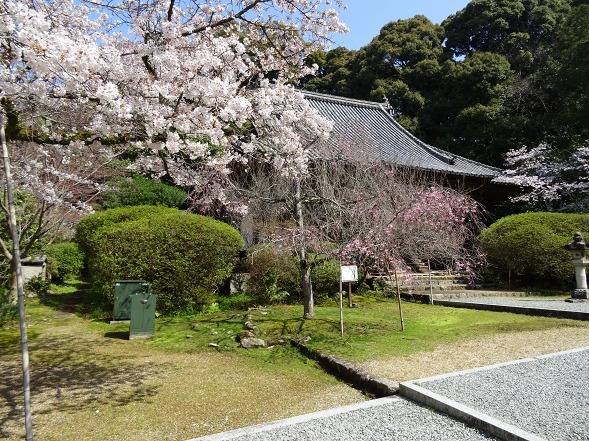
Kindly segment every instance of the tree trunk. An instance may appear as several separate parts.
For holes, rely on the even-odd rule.
[[[405,327],[403,313],[401,298],[400,284],[399,283],[397,270],[395,269],[394,275],[395,274],[396,287],[398,304],[399,312],[401,327],[401,331],[403,331],[404,333]]]
[[[16,273],[17,275],[14,259],[11,259],[10,262],[10,290],[9,299],[13,305],[18,305],[18,287]]]
[[[299,178],[295,178],[295,214],[297,227],[301,235],[301,239],[299,249],[299,260],[301,275],[301,284],[303,295],[303,303],[304,311],[303,316],[306,320],[314,317],[314,303],[311,276],[311,265],[309,265],[304,234],[304,229],[305,225],[304,221],[302,197],[301,182]]]
[[[311,277],[311,267],[308,263],[306,259],[301,259],[300,263],[301,269],[301,280],[303,291],[303,301],[304,313],[303,315],[305,319],[309,319],[314,317],[314,302],[312,286]]]
[[[432,278],[432,274],[430,260],[428,257],[427,262],[428,266],[429,282],[430,300],[430,304],[433,305],[433,291]]]
[[[21,342],[23,380],[25,419],[26,441],[33,441],[32,410],[30,392],[29,357],[27,334],[25,313],[23,281],[19,242],[20,240],[17,224],[14,200],[13,199],[12,178],[9,155],[5,135],[5,115],[0,108],[0,141],[2,149],[4,170],[6,180],[5,184],[9,213],[9,223],[13,245],[13,253],[11,267],[14,270],[13,277],[16,283],[18,302]]]

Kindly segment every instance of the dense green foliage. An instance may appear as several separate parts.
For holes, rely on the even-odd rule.
[[[259,304],[267,305],[281,303],[292,303],[298,300],[301,295],[301,291],[299,279],[299,271],[296,260],[288,252],[282,251],[275,247],[262,245],[250,248],[246,268],[249,274],[249,278],[246,283],[245,288],[245,292],[253,298]]]
[[[0,284],[0,329],[6,324],[16,320],[18,315],[17,305],[10,301],[9,292],[7,287]]]
[[[502,166],[505,152],[525,145],[534,146],[544,142],[557,146],[564,151],[571,151],[589,137],[588,61],[589,47],[589,4],[585,1],[557,0],[472,0],[463,9],[448,17],[440,26],[420,15],[386,24],[369,44],[356,51],[340,48],[311,56],[308,62],[320,65],[317,76],[306,80],[301,86],[309,90],[374,101],[383,101],[383,94],[388,99],[397,120],[421,139],[431,144],[493,165]]]
[[[258,246],[249,250],[247,269],[250,276],[246,284],[245,292],[259,304],[297,303],[302,295],[298,259],[287,250],[270,246]],[[325,261],[319,256],[314,256],[319,263],[314,265],[311,274],[314,298],[318,304],[337,295],[339,288],[339,262],[330,260]]]
[[[162,205],[174,208],[180,208],[187,198],[187,193],[176,187],[168,185],[158,181],[150,179],[142,175],[135,175],[131,178],[115,178],[107,183],[107,190],[102,193],[102,206],[108,209],[123,206],[156,205]]]
[[[76,238],[86,255],[88,268],[94,299],[106,308],[112,307],[115,280],[124,279],[144,280],[151,283],[153,292],[158,295],[157,306],[160,312],[167,313],[201,308],[214,301],[216,291],[230,275],[239,251],[243,246],[243,241],[237,230],[214,219],[163,207],[138,206],[113,209],[91,215],[83,219],[79,224]]]
[[[70,277],[79,275],[84,265],[84,255],[80,250],[77,244],[73,242],[64,242],[47,246],[45,250],[47,257],[47,272],[51,279],[55,283],[59,283]]]
[[[26,282],[24,286],[25,294],[31,294],[39,296],[45,296],[50,288],[52,283],[50,281],[39,276],[33,276]]]
[[[575,281],[573,267],[570,261],[571,257],[569,252],[564,249],[565,245],[571,242],[574,233],[578,231],[583,232],[586,238],[589,234],[589,214],[535,213],[524,213],[505,217],[496,222],[482,232],[479,238],[481,246],[488,256],[489,263],[498,273],[503,282],[507,282],[509,271],[516,284],[535,287],[558,288],[574,288]]]

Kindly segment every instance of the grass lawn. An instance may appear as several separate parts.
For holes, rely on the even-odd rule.
[[[520,346],[528,348],[548,334],[578,336],[588,333],[589,323],[556,319],[404,303],[406,331],[401,333],[396,301],[355,297],[361,307],[344,310],[345,332],[343,339],[339,334],[339,309],[335,306],[318,306],[314,320],[302,320],[302,306],[281,306],[249,311],[229,311],[185,317],[159,318],[156,325],[156,337],[148,340],[126,340],[128,324],[111,325],[74,314],[75,305],[68,301],[76,286],[43,299],[27,299],[35,437],[39,440],[181,440],[364,400],[363,395],[326,374],[287,345],[249,351],[239,348],[235,337],[248,319],[258,326],[261,336],[271,342],[292,337],[311,337],[307,344],[324,352],[352,359],[377,373],[387,372],[381,367],[402,365],[413,359],[407,375],[416,378],[431,374],[432,365],[429,358],[449,347],[452,351],[444,357],[455,359],[461,345],[473,344],[467,355],[472,359],[480,346],[493,346],[493,353],[502,352],[496,341],[522,340]],[[18,325],[0,328],[0,439],[24,439]],[[564,345],[589,345],[589,339],[570,337]],[[388,378],[400,380],[393,372]],[[485,364],[486,359],[476,359],[479,364]]]

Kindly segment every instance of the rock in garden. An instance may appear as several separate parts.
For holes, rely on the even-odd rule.
[[[255,330],[257,328],[252,322],[248,321],[247,320],[244,324],[244,328],[250,330]]]
[[[237,335],[238,340],[240,340],[244,338],[255,338],[255,336],[252,332],[248,330],[243,330],[245,331],[240,331]]]
[[[244,337],[246,338],[241,338],[240,341],[241,346],[247,349],[251,349],[255,348],[266,347],[266,343],[264,340],[257,338],[253,337]]]

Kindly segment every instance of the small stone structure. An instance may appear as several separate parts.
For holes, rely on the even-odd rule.
[[[46,275],[47,257],[43,255],[44,256],[38,256],[30,257],[22,259],[22,266],[23,280],[26,284],[31,278],[38,276],[43,280],[46,280]]]
[[[232,273],[230,280],[230,293],[233,294],[239,293],[244,291],[245,286],[250,277],[249,273]]]
[[[588,299],[589,289],[588,290],[586,269],[589,264],[589,258],[586,257],[586,253],[587,247],[585,241],[581,232],[576,232],[572,242],[563,247],[570,252],[572,257],[571,261],[575,268],[576,282],[576,288],[573,292],[572,299]]]

